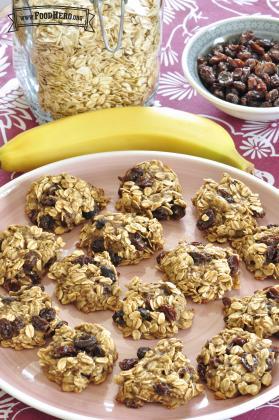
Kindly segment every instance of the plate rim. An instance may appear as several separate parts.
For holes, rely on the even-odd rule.
[[[40,176],[43,172],[55,169],[64,163],[79,162],[92,159],[98,159],[113,158],[119,156],[139,156],[139,159],[155,154],[158,155],[158,159],[166,157],[189,161],[193,161],[214,167],[224,171],[228,171],[252,181],[257,181],[260,185],[279,197],[279,190],[275,187],[249,173],[243,171],[237,168],[218,162],[212,160],[186,154],[168,152],[145,150],[117,151],[88,154],[57,161],[40,167],[23,174],[0,187],[0,198],[5,198],[6,193],[10,192],[17,187],[23,182],[34,176]],[[62,419],[73,420],[100,420],[102,417],[90,417],[79,414],[74,414],[73,412],[57,408],[38,399],[27,395],[23,392],[0,378],[0,388],[5,392],[22,402],[42,412]],[[187,420],[221,420],[243,414],[250,410],[268,402],[279,395],[279,384],[273,388],[265,392],[265,394],[260,394],[247,401],[230,408],[217,412],[196,417],[187,417]]]

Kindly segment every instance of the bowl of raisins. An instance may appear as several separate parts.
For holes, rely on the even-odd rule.
[[[258,16],[239,17],[221,20],[199,30],[188,42],[183,52],[182,63],[186,78],[196,91],[216,107],[229,115],[242,119],[258,121],[274,120],[279,118],[279,19],[275,18]]]

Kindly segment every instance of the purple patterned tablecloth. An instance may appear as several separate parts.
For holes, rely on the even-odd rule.
[[[235,16],[248,15],[267,15],[279,17],[279,0],[165,0],[164,33],[162,56],[162,73],[156,102],[156,106],[166,106],[200,114],[212,119],[222,125],[231,135],[240,153],[256,165],[256,176],[275,186],[279,186],[279,119],[271,122],[261,122],[243,121],[230,117],[216,109],[195,92],[184,77],[181,62],[182,52],[189,38],[201,27],[218,20]],[[12,37],[7,32],[10,25],[8,18],[0,18],[0,145],[6,142],[17,134],[36,125],[36,121],[20,89],[12,67]],[[54,418],[28,407],[0,390],[0,419],[11,420],[31,420],[35,419],[50,420]],[[279,396],[272,401],[237,418],[241,420],[257,420],[261,419],[274,420],[278,418],[279,408]],[[0,185],[4,184],[13,178],[14,174],[9,174],[0,170]]]

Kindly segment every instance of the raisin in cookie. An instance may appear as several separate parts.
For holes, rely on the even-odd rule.
[[[45,230],[59,234],[70,231],[75,227],[86,220],[91,219],[101,210],[106,207],[108,200],[105,196],[103,190],[95,187],[83,180],[69,174],[63,173],[63,174],[52,176],[44,176],[33,182],[29,191],[26,197],[25,211],[32,223],[37,225]]]
[[[118,328],[122,331],[124,337],[132,336],[136,340],[142,338],[149,339],[170,337],[177,333],[179,329],[185,329],[191,327],[194,314],[192,310],[188,308],[186,300],[182,292],[172,283],[167,282],[149,283],[143,283],[138,277],[134,277],[128,285],[128,291],[125,296],[124,300],[120,302],[118,310],[113,314],[113,319]]]
[[[116,204],[116,210],[144,215],[150,218],[154,217],[161,221],[166,220],[177,220],[182,218],[185,214],[186,204],[182,196],[182,189],[177,176],[174,171],[160,161],[156,160],[142,162],[128,170],[124,176],[119,178],[121,182],[120,187],[118,192],[120,197]]]
[[[117,358],[116,348],[109,331],[97,324],[92,324],[86,323],[78,326],[73,329],[66,325],[57,330],[50,344],[38,352],[39,361],[42,368],[48,379],[58,384],[64,392],[81,392],[91,383],[99,384],[104,382],[113,369],[113,365]]]
[[[144,347],[140,347],[137,352],[137,357],[121,361],[119,365],[122,371],[114,378],[116,383],[119,385],[119,389],[116,400],[130,408],[137,408],[141,407],[146,403],[158,403],[168,408],[175,408],[185,404],[190,400],[200,394],[204,391],[203,385],[200,383],[198,374],[186,356],[182,353],[183,347],[182,342],[176,338],[160,340],[154,348]]]
[[[255,291],[253,295],[251,296],[223,298],[224,312],[225,317],[224,319],[227,328],[238,327],[242,328],[247,331],[256,333],[260,337],[265,338],[274,335],[279,337],[279,284],[262,290]]]
[[[45,344],[46,340],[61,323],[57,316],[58,309],[52,306],[51,298],[44,292],[40,286],[33,286],[7,296],[0,296],[0,345],[3,347],[10,347],[19,350],[32,348],[37,346],[41,346]]]
[[[0,284],[8,291],[18,291],[22,286],[38,284],[51,264],[56,260],[64,243],[62,239],[35,226],[11,225],[8,229],[0,233]]]
[[[192,199],[193,204],[196,208],[198,216],[197,228],[203,232],[208,240],[212,242],[220,242],[220,243],[252,233],[256,226],[257,222],[257,218],[264,216],[264,211],[258,195],[252,192],[245,184],[238,180],[234,179],[228,174],[225,173],[219,183],[211,179],[206,179],[204,183]]]
[[[234,328],[230,329],[225,329],[208,341],[197,358],[198,364],[198,371],[202,380],[206,382],[208,387],[213,390],[217,399],[224,399],[233,398],[240,395],[257,395],[263,386],[269,386],[272,382],[272,368],[275,363],[278,354],[275,348],[273,349],[271,340],[259,338],[256,334],[245,331],[240,328]]]
[[[232,240],[232,246],[241,256],[245,263],[248,270],[252,272],[257,280],[262,280],[268,277],[279,280],[279,225],[269,225],[267,226],[260,226],[251,234],[239,239]]]
[[[81,231],[80,238],[79,247],[84,249],[90,254],[106,251],[110,254],[112,262],[115,266],[122,265],[136,264],[143,259],[151,257],[154,252],[162,248],[163,242],[163,232],[161,224],[155,218],[151,219],[145,217],[127,213],[107,213],[107,214],[96,216],[92,224],[85,225]]]
[[[239,257],[229,249],[215,246],[211,244],[204,245],[198,242],[189,243],[182,241],[172,250],[159,254],[157,258],[158,266],[168,280],[174,283],[186,296],[190,296],[195,303],[204,303],[221,298],[225,292],[239,287]]]
[[[57,281],[56,291],[56,295],[59,301],[63,304],[74,303],[78,309],[85,313],[107,309],[114,310],[118,303],[120,291],[117,272],[111,261],[108,253],[97,254],[93,257],[88,257],[81,250],[76,252],[60,261],[53,264],[50,270],[49,277]]]

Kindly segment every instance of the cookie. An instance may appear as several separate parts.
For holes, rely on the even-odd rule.
[[[262,387],[266,387],[272,384],[272,370],[279,352],[273,347],[270,339],[262,339],[255,334],[245,331],[240,328],[233,328],[231,329],[225,329],[208,341],[197,358],[198,364],[198,371],[201,378],[214,393],[217,399],[224,399],[233,398],[242,395],[256,395],[260,392]]]
[[[252,272],[257,280],[262,280],[268,277],[279,281],[279,225],[269,225],[267,226],[260,226],[251,234],[239,239],[236,239],[231,243],[233,248],[240,254],[245,263],[248,270]]]
[[[120,211],[144,215],[150,218],[154,217],[161,221],[166,220],[177,220],[182,218],[185,214],[186,204],[182,196],[182,189],[177,176],[173,170],[158,160],[146,161],[136,165],[127,171],[123,177],[119,177],[121,182],[118,193],[120,198],[117,200],[116,209]]]
[[[105,251],[109,253],[112,262],[115,266],[122,265],[136,264],[143,259],[152,257],[153,253],[162,248],[163,242],[163,232],[161,224],[155,219],[150,219],[146,217],[127,213],[109,213],[95,217],[93,223],[85,225],[82,229],[80,235],[79,247],[85,249],[90,255]]]
[[[0,345],[3,347],[9,347],[17,350],[28,349],[44,345],[47,339],[61,324],[60,319],[57,317],[58,309],[52,305],[50,297],[38,286],[34,286],[6,296],[0,296]]]
[[[164,274],[166,279],[174,283],[186,296],[190,296],[195,303],[204,303],[221,298],[225,292],[239,288],[239,256],[227,248],[223,248],[209,244],[204,245],[198,242],[188,243],[182,240],[174,250],[164,251],[158,255],[157,260],[159,268]]]
[[[223,303],[224,307],[223,309],[225,317],[224,319],[227,328],[239,327],[250,332],[253,332],[264,339],[273,335],[279,337],[279,285],[274,286],[265,288],[264,290],[255,291],[253,295],[251,296],[223,298]]]
[[[113,369],[113,365],[117,358],[117,354],[115,346],[108,330],[97,324],[84,323],[78,326],[73,329],[66,325],[57,330],[49,345],[38,352],[39,362],[48,379],[58,384],[64,392],[82,392],[90,383],[99,384],[105,381]]]
[[[192,310],[188,308],[186,300],[182,292],[172,283],[167,282],[149,283],[143,283],[138,277],[134,277],[128,285],[128,291],[125,296],[124,300],[120,301],[118,309],[113,316],[113,320],[116,326],[121,330],[124,337],[132,336],[133,339],[137,340],[142,338],[149,339],[170,337],[177,333],[179,329],[186,329],[191,327],[194,314]]]
[[[65,245],[62,239],[35,226],[11,225],[4,231],[0,233],[0,284],[8,291],[18,291],[23,286],[28,286],[38,284],[47,271],[50,265],[55,262],[60,253],[61,248]]]
[[[64,173],[59,175],[46,175],[33,182],[30,189],[27,194],[26,198],[25,211],[32,223],[47,231],[62,234],[71,230],[76,226],[85,221],[91,219],[104,208],[105,208],[109,200],[106,198],[102,189],[94,187],[85,181],[69,174]]]
[[[63,304],[74,303],[79,310],[86,313],[96,311],[109,309],[114,310],[117,306],[119,299],[120,291],[117,272],[111,261],[108,253],[97,254],[93,257],[88,257],[81,251],[77,251],[54,264],[53,264],[50,270],[49,277],[57,282],[56,289],[56,295],[59,301]]]
[[[211,179],[205,179],[204,183],[194,196],[192,200],[198,215],[197,228],[204,233],[205,237],[211,242],[218,242],[222,243],[246,235],[251,234],[257,225],[257,218],[263,217],[265,213],[259,198],[258,194],[253,193],[244,183],[231,177],[229,174],[225,173],[219,183]]]
[[[160,340],[153,348],[145,347],[140,347],[137,352],[137,357],[121,361],[119,365],[122,371],[114,378],[116,383],[119,385],[119,389],[116,400],[130,408],[137,408],[141,407],[146,403],[158,403],[168,408],[175,408],[185,404],[193,398],[203,393],[203,385],[200,383],[198,374],[186,356],[182,353],[183,347],[182,342],[176,338]]]

